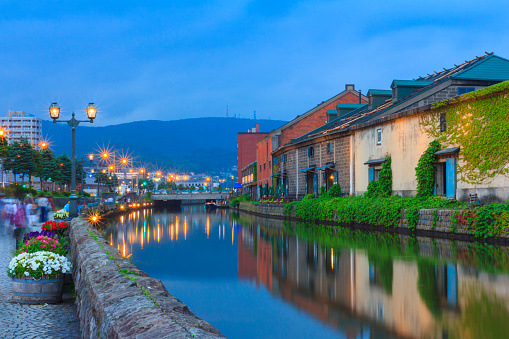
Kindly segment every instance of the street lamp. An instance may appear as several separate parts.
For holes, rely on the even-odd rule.
[[[76,195],[76,166],[75,143],[75,128],[82,122],[86,122],[93,123],[93,121],[96,117],[97,109],[94,103],[89,103],[86,109],[87,117],[90,120],[84,120],[80,121],[75,119],[75,114],[73,111],[71,120],[57,120],[60,116],[60,108],[56,102],[55,102],[50,105],[49,110],[50,116],[53,120],[54,124],[55,123],[59,122],[66,123],[71,127],[72,131],[72,155],[71,178],[71,192],[69,208],[69,218],[73,218],[78,216],[77,209],[77,201],[78,197]]]

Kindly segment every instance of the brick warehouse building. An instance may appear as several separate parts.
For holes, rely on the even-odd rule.
[[[267,194],[272,193],[272,186],[276,184],[276,176],[277,171],[273,162],[271,153],[284,146],[290,144],[291,140],[301,136],[327,123],[337,117],[338,111],[338,104],[347,106],[352,105],[352,109],[357,108],[358,105],[366,105],[368,98],[355,90],[354,84],[346,84],[344,91],[325,101],[323,101],[315,107],[301,115],[279,128],[272,131],[259,142],[257,146],[258,178],[257,184],[259,197]],[[287,183],[282,186],[287,187]]]
[[[292,140],[292,143],[275,150],[272,154],[277,186],[282,187],[287,186],[282,194],[300,199],[306,194],[319,195],[320,186],[327,190],[332,183],[339,183],[344,194],[361,194],[365,192],[370,181],[377,180],[381,164],[387,156],[392,156],[393,180],[393,190],[401,195],[411,195],[415,193],[415,167],[420,156],[427,147],[429,140],[415,144],[423,138],[416,118],[410,129],[404,122],[412,119],[388,119],[402,114],[408,114],[409,110],[426,107],[442,100],[448,99],[492,85],[509,78],[509,61],[489,53],[449,69],[413,80],[394,80],[391,85],[392,90],[371,89],[368,91],[369,103],[345,113],[345,105],[338,104],[338,117],[320,128]],[[451,165],[442,171],[443,177],[453,179],[441,181],[455,183],[457,153],[448,155]],[[437,195],[444,191],[440,186],[440,177],[437,176]],[[447,191],[451,198],[457,193],[455,186]],[[392,125],[384,122],[383,118],[393,121]]]
[[[237,157],[238,163],[238,173],[237,182],[241,183],[242,177],[242,168],[256,161],[257,161],[257,143],[261,140],[268,135],[268,132],[260,132],[260,124],[256,122],[256,127],[245,132],[238,132],[238,140],[237,145],[238,153]]]

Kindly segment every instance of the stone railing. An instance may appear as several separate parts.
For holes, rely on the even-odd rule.
[[[168,292],[160,280],[151,278],[128,260],[122,257],[114,247],[109,246],[108,242],[94,229],[85,221],[76,218],[72,221],[70,229],[71,251],[73,266],[73,275],[76,291],[76,300],[82,338],[225,338],[215,327],[195,316],[188,307]]]

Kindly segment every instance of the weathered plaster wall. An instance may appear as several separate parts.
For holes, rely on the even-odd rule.
[[[355,143],[354,147],[355,155],[355,190],[356,194],[362,194],[367,190],[368,182],[368,166],[363,164],[369,160],[383,158],[392,156],[393,188],[394,192],[404,196],[415,194],[416,187],[415,176],[415,168],[420,157],[428,147],[431,141],[426,135],[421,132],[417,116],[413,116],[390,121],[385,123],[363,129],[355,130]],[[376,135],[377,129],[382,129],[382,141],[381,145],[376,145]]]
[[[356,129],[354,138],[355,166],[355,194],[362,194],[367,190],[368,182],[368,166],[363,164],[369,160],[383,158],[391,155],[392,161],[393,183],[393,192],[403,196],[415,195],[417,184],[415,174],[415,169],[420,158],[432,140],[420,130],[419,117],[422,113],[403,117],[365,128]],[[506,202],[509,197],[509,178],[504,176],[497,176],[489,183],[474,185],[460,181],[462,176],[458,175],[456,195],[456,200],[467,201],[469,194],[477,193],[481,201],[497,201]],[[377,129],[382,129],[382,145],[376,145],[376,135]],[[461,151],[458,163],[461,164]]]
[[[189,308],[168,292],[160,280],[151,278],[128,260],[122,257],[114,247],[109,246],[96,230],[90,227],[87,222],[75,218],[72,222],[70,229],[71,251],[73,266],[73,275],[76,291],[76,301],[82,338],[192,338],[225,338],[218,330],[208,323],[195,316]],[[121,269],[130,274],[122,274]],[[149,293],[150,297],[144,293]]]

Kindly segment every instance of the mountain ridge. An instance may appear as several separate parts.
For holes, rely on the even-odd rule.
[[[109,146],[117,150],[122,149],[136,157],[138,164],[148,162],[163,168],[188,171],[207,172],[212,172],[230,168],[237,163],[236,156],[237,132],[246,132],[258,123],[262,132],[269,132],[287,122],[278,120],[261,120],[211,117],[171,120],[145,120],[106,126],[85,126],[76,128],[76,152],[78,159],[85,158],[93,151],[96,155],[100,148]],[[50,139],[51,148],[58,154],[64,153],[71,154],[71,131],[69,127],[62,124],[55,124],[49,121],[43,121],[43,135]]]

